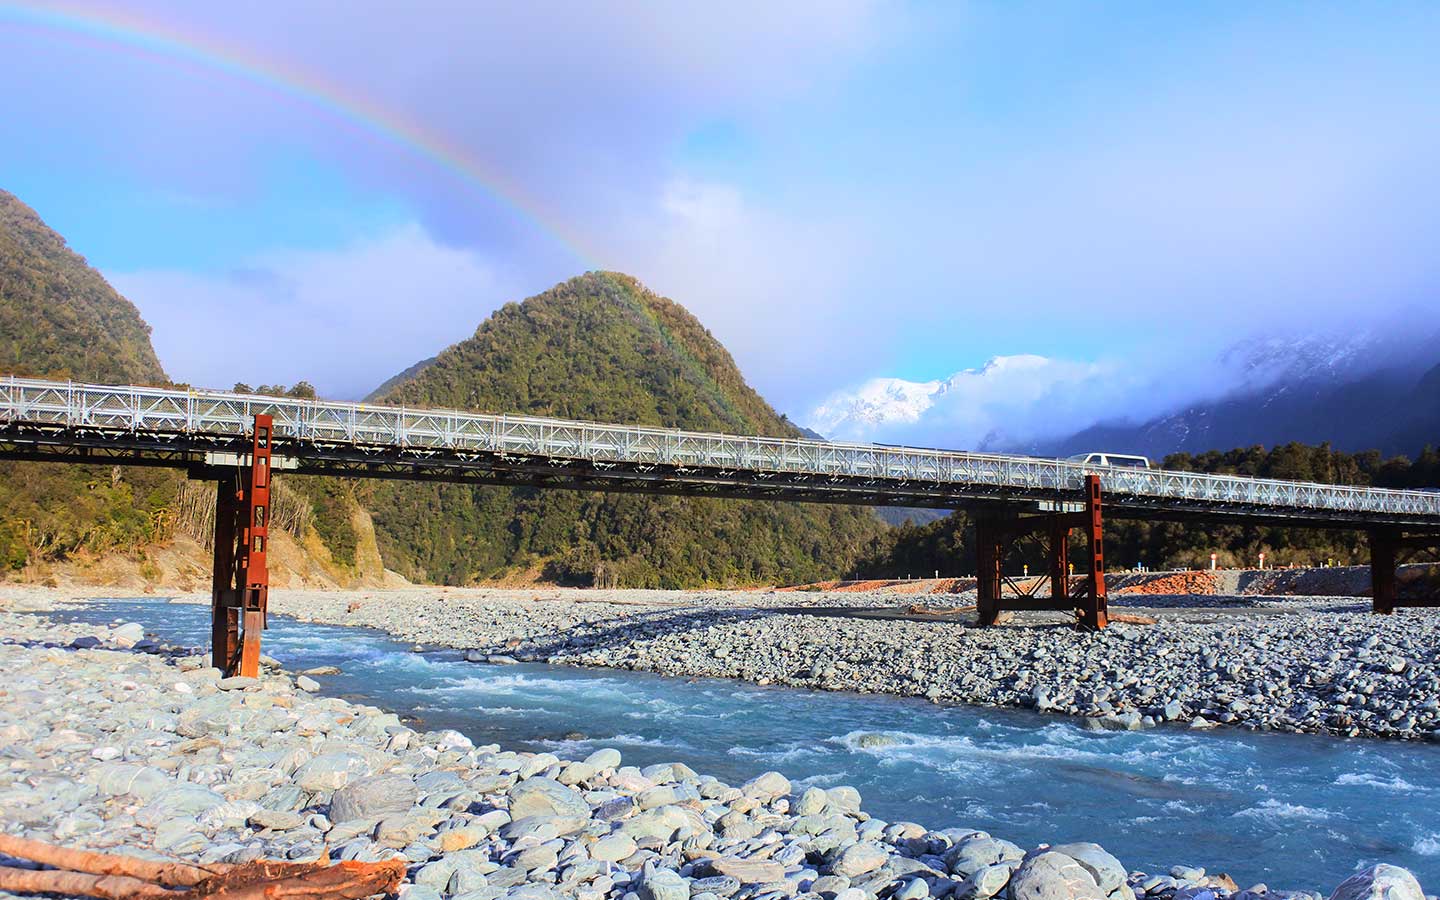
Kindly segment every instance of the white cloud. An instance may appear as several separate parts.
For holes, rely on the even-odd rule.
[[[469,335],[480,321],[515,292],[492,265],[473,253],[440,245],[413,222],[335,250],[275,252],[258,257],[231,271],[211,274],[182,271],[109,272],[106,277],[137,306],[152,328],[157,353],[173,378],[202,386],[227,388],[237,380],[253,384],[310,380],[326,396],[349,399],[365,395],[387,377]]]
[[[922,382],[891,378],[874,378],[852,390],[835,392],[806,416],[805,424],[828,437],[845,440],[881,439],[887,442],[942,443],[948,446],[967,448],[1019,443],[1039,436],[1073,430],[1073,420],[1066,420],[1053,432],[1046,421],[1068,405],[1068,396],[1083,390],[1114,392],[1122,378],[1111,364],[1051,359],[1036,354],[995,357],[982,367],[960,371],[944,379]]]

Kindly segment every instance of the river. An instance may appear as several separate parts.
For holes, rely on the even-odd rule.
[[[1171,727],[1139,732],[1094,732],[1059,718],[1022,711],[948,707],[894,697],[817,692],[716,680],[682,680],[641,673],[522,664],[503,666],[466,663],[455,650],[414,650],[377,631],[302,623],[273,615],[264,650],[292,669],[335,664],[344,674],[319,678],[326,693],[367,702],[420,720],[418,729],[455,728],[477,741],[574,757],[612,745],[632,764],[675,760],[733,782],[775,768],[801,786],[851,784],[860,790],[868,812],[887,820],[981,828],[1022,845],[1088,840],[1100,843],[1130,868],[1162,873],[1179,863],[1230,873],[1243,888],[1261,880],[1276,888],[1331,888],[1360,866],[1382,861],[1409,867],[1432,892],[1440,885],[1440,745]],[[209,641],[209,607],[145,599],[92,602],[49,614],[64,621],[138,621],[163,640],[199,646]]]

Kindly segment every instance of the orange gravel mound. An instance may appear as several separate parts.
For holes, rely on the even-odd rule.
[[[1215,573],[1208,571],[1188,571],[1171,573],[1142,578],[1115,590],[1116,594],[1161,595],[1192,594],[1214,594],[1218,592],[1219,584]]]

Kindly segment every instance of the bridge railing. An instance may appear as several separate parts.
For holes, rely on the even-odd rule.
[[[1037,457],[706,433],[640,426],[607,425],[546,418],[282,398],[224,392],[56,382],[12,377],[0,379],[0,420],[107,432],[233,436],[247,435],[257,412],[274,416],[276,436],[316,445],[428,448],[451,451],[582,460],[599,466],[610,463],[743,472],[762,479],[768,475],[802,475],[865,480],[892,485],[970,485],[1031,491],[1078,492],[1087,473],[1099,473],[1108,495],[1195,501],[1216,505],[1440,517],[1440,493],[1331,485],[1170,470],[1098,466]]]

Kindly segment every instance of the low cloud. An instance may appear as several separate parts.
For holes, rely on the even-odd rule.
[[[227,388],[239,380],[254,384],[310,380],[325,397],[359,399],[388,377],[472,333],[477,324],[515,292],[496,268],[476,254],[441,245],[413,222],[334,250],[272,253],[253,259],[230,271],[211,273],[165,270],[105,273],[108,279],[137,306],[152,328],[155,347],[172,378],[201,386]]]

